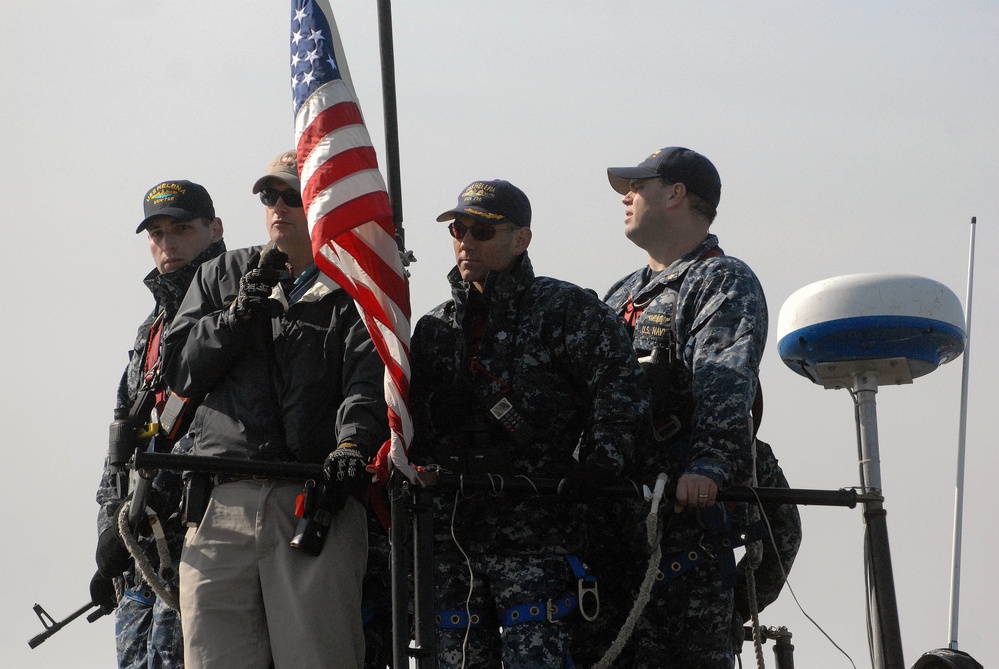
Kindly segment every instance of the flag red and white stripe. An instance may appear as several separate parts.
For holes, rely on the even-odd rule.
[[[376,459],[377,478],[384,481],[391,465],[413,480],[416,474],[406,455],[414,431],[408,405],[410,371],[409,346],[411,319],[408,281],[396,240],[391,205],[372,144],[361,114],[332,12],[326,0],[293,0],[291,30],[292,72],[298,165],[317,267],[350,293],[386,366],[385,389],[391,435]]]

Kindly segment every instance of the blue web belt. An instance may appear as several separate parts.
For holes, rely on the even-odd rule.
[[[503,613],[500,625],[504,628],[529,622],[547,621],[551,622],[561,619],[578,608],[581,600],[588,594],[592,594],[595,605],[592,613],[579,609],[586,620],[594,620],[599,611],[599,598],[596,583],[596,577],[590,573],[586,565],[576,556],[566,555],[565,559],[576,581],[577,588],[576,592],[567,591],[558,597],[540,602],[529,602],[512,607]],[[459,629],[476,628],[482,625],[484,614],[481,610],[460,608],[436,611],[436,626],[440,629]]]
[[[734,530],[726,533],[710,536],[696,547],[677,553],[670,557],[661,560],[653,591],[664,586],[705,561],[718,558],[720,562],[723,579],[735,579],[735,570],[734,549],[762,539],[767,536],[766,527],[762,520],[757,522],[744,529]]]

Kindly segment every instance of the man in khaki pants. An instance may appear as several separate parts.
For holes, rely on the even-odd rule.
[[[361,667],[365,655],[361,616],[361,589],[367,552],[365,495],[370,477],[364,467],[388,436],[383,386],[384,367],[349,295],[315,268],[294,151],[280,154],[253,187],[264,207],[269,244],[231,252],[204,266],[194,281],[168,337],[168,375],[180,393],[205,397],[195,417],[193,454],[255,460],[325,464],[326,480],[318,482],[326,491],[332,517],[327,538],[308,551],[288,545],[297,531],[296,498],[303,490],[302,482],[241,476],[216,475],[201,523],[188,531],[181,562],[181,606],[185,636],[185,660],[189,669],[293,667]]]

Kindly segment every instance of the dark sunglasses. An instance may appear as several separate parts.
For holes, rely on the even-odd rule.
[[[259,193],[260,200],[265,205],[269,207],[275,206],[279,198],[283,200],[286,206],[294,208],[302,207],[303,205],[301,194],[291,190],[280,191],[275,189],[263,188]]]
[[[449,232],[454,239],[461,241],[467,232],[471,232],[472,237],[478,241],[487,241],[493,238],[498,230],[511,229],[513,228],[499,228],[493,225],[475,223],[471,226],[467,226],[457,221],[452,221],[448,226]]]

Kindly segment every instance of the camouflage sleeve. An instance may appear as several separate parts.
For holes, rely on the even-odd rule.
[[[585,390],[592,405],[588,429],[583,438],[580,461],[608,467],[620,473],[632,458],[649,416],[650,391],[629,338],[618,316],[594,295],[580,290],[580,299],[566,303],[564,312],[565,368],[577,387]]]
[[[767,309],[761,286],[753,273],[741,262],[729,257],[705,262],[688,276],[681,299],[684,305],[691,303],[693,308],[683,307],[687,333],[684,356],[691,369],[694,404],[690,457],[686,472],[710,476],[722,489],[749,481],[752,471],[752,426],[751,409],[757,386],[757,376],[767,334]]]
[[[105,465],[96,495],[96,500],[99,506],[97,521],[97,528],[98,536],[105,530],[112,526],[114,519],[111,515],[117,510],[117,506],[118,499],[110,467],[105,457]]]
[[[116,408],[125,407],[129,407],[132,401],[132,393],[129,392],[129,375],[131,370],[133,357],[136,355],[134,350],[129,352],[129,362],[121,377],[116,394]]]
[[[95,497],[96,501],[100,507],[98,511],[97,526],[98,536],[115,521],[111,516],[117,509],[118,498],[113,475],[107,457],[105,457],[101,479]],[[124,371],[116,393],[116,408],[125,407],[129,405],[128,375],[135,352],[131,351],[129,355],[130,359],[129,365]],[[105,443],[104,450],[105,456],[107,456],[107,446]]]

